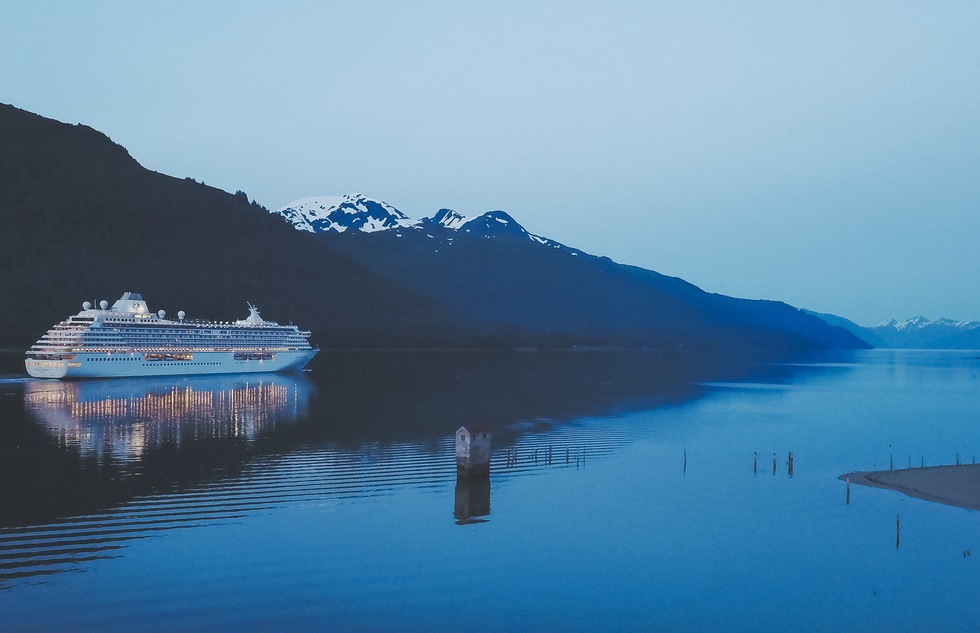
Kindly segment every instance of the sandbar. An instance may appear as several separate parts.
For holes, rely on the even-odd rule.
[[[912,497],[934,502],[976,510],[980,510],[980,464],[967,464],[878,471],[860,471],[841,475],[839,479],[862,485],[898,491]]]

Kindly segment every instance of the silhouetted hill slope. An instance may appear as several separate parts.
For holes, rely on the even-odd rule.
[[[85,126],[64,124],[0,105],[0,268],[4,301],[0,303],[0,337],[9,344],[29,344],[54,323],[77,311],[82,300],[114,299],[126,289],[143,293],[152,309],[185,310],[189,317],[231,319],[244,316],[246,299],[260,305],[266,318],[295,322],[314,331],[314,342],[326,347],[497,346],[554,346],[573,345],[669,347],[679,352],[752,351],[768,356],[809,348],[862,346],[853,336],[782,303],[742,300],[709,294],[682,280],[598,258],[530,234],[504,212],[491,212],[464,224],[449,211],[409,229],[406,218],[375,219],[394,210],[383,205],[353,206],[344,213],[312,218],[311,228],[348,220],[362,229],[341,234],[298,231],[285,219],[248,200],[244,193],[232,195],[189,179],[181,180],[146,170],[104,135]]]
[[[331,250],[344,254],[380,275],[438,302],[456,307],[463,320],[479,316],[525,331],[538,332],[555,342],[612,346],[687,347],[692,349],[729,348],[754,348],[776,353],[811,347],[865,347],[852,335],[780,302],[744,300],[708,293],[685,281],[568,249],[559,249],[521,239],[456,239],[452,245],[433,243],[422,233],[395,232],[320,234]]]
[[[302,234],[241,194],[233,195],[193,181],[174,178],[144,169],[121,147],[90,127],[61,123],[0,104],[0,322],[0,340],[6,344],[32,344],[49,326],[78,311],[83,300],[115,299],[127,289],[143,293],[152,309],[185,310],[190,318],[234,319],[246,315],[245,300],[258,304],[266,318],[295,322],[314,331],[314,342],[324,346],[422,345],[473,340],[476,329],[447,317],[442,308],[324,248],[314,236]]]
[[[471,218],[448,209],[439,210],[433,217],[413,220],[391,205],[359,194],[304,198],[274,211],[303,232],[320,234],[327,245],[379,274],[458,311],[465,321],[480,316],[527,331],[554,342],[614,346],[684,347],[705,350],[718,348],[766,350],[770,353],[808,347],[865,346],[858,339],[786,304],[769,301],[750,301],[706,293],[685,281],[598,257],[526,231],[511,215],[497,209]]]

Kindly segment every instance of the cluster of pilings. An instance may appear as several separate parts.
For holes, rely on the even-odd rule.
[[[794,455],[792,451],[789,451],[786,461],[787,473],[788,477],[792,478],[794,475]],[[771,473],[774,477],[777,473],[778,467],[778,460],[777,453],[773,452],[772,455],[772,466]],[[758,474],[759,470],[759,462],[758,451],[755,451],[753,457],[753,474]]]

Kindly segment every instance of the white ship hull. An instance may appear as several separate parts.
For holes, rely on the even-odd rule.
[[[116,353],[82,353],[70,360],[37,360],[29,358],[25,362],[28,373],[33,377],[57,379],[70,378],[96,378],[183,375],[276,372],[300,370],[310,361],[318,350],[304,350],[280,351],[257,358],[229,351],[215,352],[195,352],[191,355],[172,354]],[[190,356],[190,359],[178,359],[182,356]]]

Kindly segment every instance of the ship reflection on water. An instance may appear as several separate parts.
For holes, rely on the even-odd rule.
[[[11,417],[7,429],[20,448],[7,452],[11,462],[0,487],[0,589],[22,580],[88,568],[98,560],[119,557],[131,542],[160,531],[214,524],[241,519],[246,513],[278,502],[270,496],[226,493],[219,500],[209,495],[210,483],[240,479],[252,465],[287,451],[308,413],[313,386],[301,375],[251,374],[222,376],[121,379],[70,382],[34,381],[24,382],[23,423]]]
[[[185,443],[230,440],[252,442],[279,425],[291,423],[308,412],[311,384],[302,377],[273,374],[154,379],[143,378],[61,382],[47,381],[28,382],[25,386],[25,406],[62,448],[77,450],[81,458],[122,463],[138,461],[150,451],[167,446],[180,447]]]

